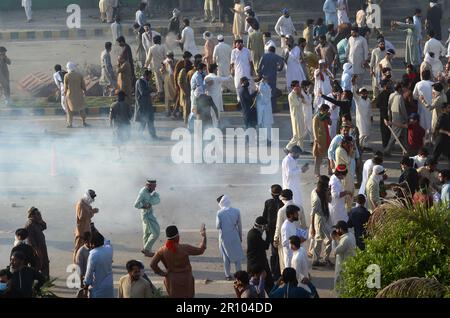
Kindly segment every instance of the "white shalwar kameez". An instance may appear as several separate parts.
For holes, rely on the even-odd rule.
[[[237,49],[233,49],[231,55],[231,64],[234,64],[234,71],[235,73],[234,78],[234,82],[236,90],[238,91],[240,86],[240,81],[242,77],[247,77],[250,82],[249,90],[251,94],[254,89],[254,83],[252,79],[251,72],[251,64],[252,60],[250,50],[244,46],[241,50]]]
[[[54,72],[53,78],[56,85],[60,91],[61,101],[61,105],[65,113],[66,111],[67,113],[67,108],[65,99],[64,90],[64,82],[61,76],[60,72],[56,72],[55,74]]]
[[[331,203],[329,203],[330,218],[333,225],[338,223],[338,221],[342,220],[346,222],[348,221],[348,215],[345,208],[345,202],[346,196],[340,198],[340,193],[345,191],[341,180],[334,175],[332,175],[329,183],[331,190],[331,199],[332,197]]]
[[[207,95],[211,96],[219,112],[219,114],[224,111],[224,107],[222,93],[222,84],[229,81],[233,81],[231,76],[226,77],[222,77],[217,75],[213,73],[209,73],[205,78],[205,86]]]
[[[304,121],[303,125],[306,129],[306,131],[304,135],[308,134],[312,141],[313,136],[312,129],[313,112],[312,107],[312,95],[308,93],[303,90],[302,93],[303,99],[300,99],[303,110],[303,117]]]
[[[300,177],[301,171],[297,164],[297,160],[293,158],[291,154],[289,154],[282,160],[282,185],[283,189],[290,189],[293,194],[293,200],[294,204],[298,205],[303,206],[302,195],[302,191],[300,183]]]
[[[431,130],[432,112],[428,109],[426,107],[419,98],[419,96],[424,96],[426,103],[430,105],[432,104],[432,93],[433,87],[432,89],[433,82],[425,80],[423,80],[416,84],[414,89],[413,94],[414,99],[418,100],[418,113],[420,116],[420,125],[426,130]]]
[[[371,106],[371,102],[369,98],[365,99],[355,93],[354,97],[356,108],[356,125],[359,131],[359,141],[362,148],[367,147],[368,141],[370,135],[371,129],[371,119],[372,113]]]
[[[366,185],[368,181],[369,177],[372,173],[372,170],[375,165],[372,159],[367,159],[363,166],[362,179],[361,185],[359,191],[358,195],[359,194],[365,195]]]
[[[338,0],[337,3],[337,11],[338,21],[338,25],[340,25],[344,23],[350,23],[347,12],[348,8],[347,0]]]
[[[293,252],[291,248],[290,247],[290,237],[293,236],[297,235],[297,227],[295,223],[291,222],[287,219],[286,219],[283,224],[281,228],[281,241],[283,250],[284,258],[284,264],[288,264],[285,266],[289,266],[291,263]]]
[[[330,102],[325,100],[324,103],[330,106],[330,116],[331,124],[329,127],[330,140],[333,140],[337,133],[337,126],[339,118],[340,108],[340,107]],[[327,95],[327,97],[334,98],[336,97],[331,93]]]
[[[291,17],[286,18],[283,14],[278,20],[275,26],[275,30],[276,32],[280,37],[284,37],[284,38],[281,39],[281,48],[283,49],[287,47],[285,37],[288,35],[292,36],[295,34],[296,30]]]
[[[184,52],[188,51],[189,52],[194,56],[200,53],[195,42],[195,38],[194,31],[190,26],[188,26],[183,29],[181,36],[181,42],[183,45],[183,50]]]
[[[303,71],[302,67],[300,63],[301,52],[300,47],[296,46],[289,52],[288,59],[286,65],[286,83],[288,92],[290,90],[292,81],[296,80],[300,82],[300,83],[304,80],[306,80],[306,77]]]
[[[315,97],[314,106],[314,113],[316,113],[321,104],[322,104],[326,101],[318,94],[321,90],[322,94],[326,96],[332,92],[332,87],[330,78],[332,78],[332,76],[331,72],[327,69],[326,71],[322,72],[324,80],[322,82],[320,75],[320,69],[316,69],[314,72],[315,83],[314,86],[314,93]]]

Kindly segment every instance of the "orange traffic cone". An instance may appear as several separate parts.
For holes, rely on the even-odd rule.
[[[57,175],[56,170],[56,153],[55,148],[52,144],[51,165],[51,169],[50,174],[53,178],[54,177]]]

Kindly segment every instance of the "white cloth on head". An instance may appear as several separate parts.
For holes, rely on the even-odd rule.
[[[222,77],[226,77],[230,75],[230,63],[232,50],[231,46],[224,42],[220,42],[215,46],[213,54],[213,61],[217,64],[218,68],[218,72],[217,75]]]
[[[290,189],[293,194],[293,203],[297,205],[303,206],[302,191],[300,183],[300,179],[301,171],[297,164],[297,160],[293,158],[291,154],[289,154],[282,160],[282,185],[283,189]]]
[[[372,170],[375,164],[374,165],[373,159],[367,159],[363,166],[362,179],[361,185],[359,190],[359,194],[361,194],[365,195],[366,186],[369,178],[372,173]]]
[[[67,69],[69,73],[72,72],[74,72],[76,69],[76,64],[72,62],[68,62],[66,66]]]
[[[95,200],[96,199],[92,198],[88,190],[84,195],[82,199],[86,204],[91,205]]]
[[[219,206],[221,209],[228,208],[231,206],[231,202],[228,196],[227,195],[223,195],[219,203]]]

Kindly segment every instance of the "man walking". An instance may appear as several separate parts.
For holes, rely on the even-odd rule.
[[[237,209],[231,207],[231,203],[227,195],[222,195],[217,199],[220,209],[217,213],[216,222],[216,227],[219,232],[219,247],[222,258],[223,258],[225,275],[226,280],[230,281],[232,280],[231,269],[231,263],[235,263],[235,271],[241,271],[241,262],[244,257],[243,249],[241,245],[242,241],[242,227],[240,211]]]
[[[66,98],[67,102],[68,109],[67,114],[67,128],[72,128],[73,118],[73,112],[79,112],[82,122],[83,127],[87,127],[86,119],[85,104],[84,97],[86,93],[86,89],[85,82],[83,78],[83,75],[76,70],[76,65],[70,61],[67,65],[68,74],[65,75],[64,80],[64,94]]]
[[[32,0],[22,0],[22,2],[21,4],[25,11],[26,17],[27,17],[27,21],[28,23],[32,21]]]
[[[141,252],[147,257],[153,257],[155,253],[151,251],[153,247],[159,236],[160,232],[160,227],[158,221],[154,215],[153,206],[160,203],[160,198],[159,193],[156,192],[156,180],[147,180],[146,186],[141,189],[134,205],[134,207],[141,210],[141,215],[143,227],[143,244],[144,248]]]
[[[152,104],[149,82],[151,75],[151,71],[145,69],[143,76],[136,82],[135,93],[136,100],[135,121],[140,123],[140,127],[139,129],[142,134],[146,126],[152,139],[157,139],[156,131],[154,125],[154,108]]]

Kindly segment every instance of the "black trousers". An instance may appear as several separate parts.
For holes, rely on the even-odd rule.
[[[447,157],[450,162],[450,150],[448,150],[449,144],[442,140],[437,142],[435,147],[433,151],[433,160],[434,158],[437,162],[442,154]]]
[[[148,131],[150,136],[154,138],[157,138],[156,131],[154,124],[154,119],[152,118],[150,119],[144,120],[140,122],[140,132],[143,132],[147,126]]]
[[[383,149],[387,147],[389,141],[391,136],[391,133],[389,129],[385,124],[384,122],[384,118],[380,118],[380,130],[381,134],[382,142]]]
[[[275,248],[271,243],[271,249],[270,264],[273,280],[277,281],[280,277],[281,276],[278,250],[279,249]]]

